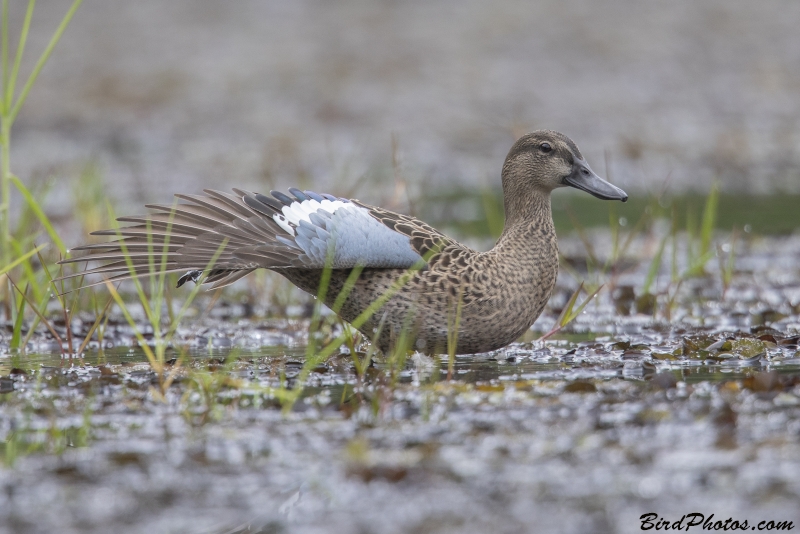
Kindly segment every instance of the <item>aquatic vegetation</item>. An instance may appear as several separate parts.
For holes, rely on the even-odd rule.
[[[108,351],[103,361],[88,353],[81,365],[65,365],[58,355],[35,354],[13,373],[0,362],[0,434],[2,459],[22,481],[17,496],[33,496],[47,485],[80,484],[103,488],[125,504],[165,490],[182,498],[153,503],[146,524],[180,520],[178,524],[208,525],[210,515],[232,529],[243,513],[252,524],[310,525],[339,520],[321,511],[291,516],[289,499],[318,510],[356,511],[369,504],[393,514],[386,498],[399,492],[431,498],[434,484],[438,511],[449,502],[492,487],[511,498],[483,509],[481,502],[462,509],[469,518],[477,505],[481,514],[511,514],[519,502],[513,495],[544,489],[572,514],[587,515],[597,503],[625,502],[645,506],[653,499],[714,509],[733,499],[742,514],[758,514],[761,499],[769,498],[780,509],[795,502],[794,424],[800,414],[800,362],[798,336],[773,329],[731,332],[719,324],[702,328],[636,328],[637,318],[606,317],[603,323],[594,316],[595,333],[580,340],[551,339],[543,343],[521,343],[496,353],[456,358],[448,381],[448,354],[432,361],[415,358],[393,364],[382,357],[357,375],[352,355],[340,350],[309,372],[290,413],[284,412],[280,391],[294,391],[304,362],[307,321],[295,335],[297,347],[233,348],[207,348],[218,324],[208,318],[200,330],[182,331],[180,343],[195,346],[184,356],[173,350],[170,366],[183,361],[163,399],[152,394],[159,380],[141,348]],[[203,497],[190,488],[212,484],[231,492],[244,485],[261,488],[234,508]],[[244,346],[256,328],[243,323],[219,334]],[[96,529],[120,519],[103,513],[85,520]],[[745,484],[758,471],[781,485]],[[132,330],[123,321],[111,326],[110,340]],[[776,326],[783,329],[800,322],[797,315]],[[742,488],[733,496],[727,489],[732,482]],[[356,387],[364,391],[361,402],[353,395]],[[61,459],[51,467],[46,461],[51,455]]]
[[[511,523],[514,531],[553,515],[553,503],[583,531],[624,530],[627,524],[612,511],[653,506],[734,508],[742,514],[796,509],[800,402],[800,241],[797,236],[756,238],[749,218],[730,224],[732,199],[715,187],[702,197],[655,195],[597,213],[580,205],[556,211],[563,273],[549,307],[523,339],[504,349],[467,357],[456,355],[462,311],[459,298],[448,311],[447,351],[432,358],[412,351],[402,328],[392,351],[382,355],[374,346],[386,323],[379,321],[372,338],[356,330],[413,275],[413,268],[350,325],[335,317],[361,272],[356,266],[328,310],[329,264],[314,299],[261,275],[236,287],[205,294],[200,286],[174,291],[175,276],[164,274],[162,252],[170,243],[145,243],[150,262],[142,279],[80,290],[52,267],[64,244],[41,205],[50,184],[30,185],[3,171],[3,253],[0,265],[6,324],[0,335],[0,480],[4,486],[0,522],[24,530],[34,519],[52,530],[69,527],[108,532],[135,523],[143,530],[271,532],[290,527],[349,531],[386,527],[389,519],[409,531],[436,530],[442,519],[487,532]],[[114,219],[113,206],[105,203],[100,171],[88,164],[76,180],[76,219],[89,231]],[[460,226],[475,239],[498,235],[503,226],[502,205],[492,191],[482,190],[469,197],[486,217]],[[394,144],[395,197],[409,196]],[[17,221],[8,221],[8,191],[22,199]],[[17,112],[25,90],[12,107],[4,91],[1,113]],[[3,136],[3,164],[8,164],[9,136]],[[424,212],[428,197],[409,202]],[[31,24],[32,1],[23,27]]]
[[[589,303],[594,299],[603,287],[602,285],[589,294],[576,309],[575,306],[578,298],[583,289],[583,284],[582,282],[572,295],[562,310],[553,328],[542,336],[538,341],[543,341],[552,336],[558,333],[562,330],[581,314]]]
[[[10,56],[9,1],[3,0],[2,5],[2,23],[0,30],[2,73],[2,83],[0,89],[0,299],[3,303],[5,316],[11,317],[14,325],[11,345],[14,350],[24,347],[22,333],[26,306],[35,312],[34,326],[43,316],[40,310],[44,309],[49,298],[49,288],[42,271],[33,264],[34,255],[41,261],[43,257],[38,253],[46,246],[35,242],[41,239],[42,229],[63,256],[67,251],[53,224],[45,213],[37,199],[46,196],[47,184],[39,190],[32,191],[11,171],[11,136],[14,123],[40,73],[82,1],[74,0],[39,57],[21,90],[17,93],[17,83],[34,11],[35,1],[29,0],[13,60],[9,65]],[[20,213],[15,225],[11,222],[12,186],[22,198]],[[12,279],[20,275],[16,283]]]

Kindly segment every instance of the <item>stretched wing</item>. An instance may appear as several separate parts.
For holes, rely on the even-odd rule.
[[[443,234],[422,221],[410,216],[396,213],[385,209],[364,204],[354,198],[352,202],[362,208],[368,210],[369,214],[388,228],[407,237],[411,246],[417,254],[430,260],[432,256],[446,250],[458,249],[469,250],[468,248]]]
[[[352,268],[358,265],[374,268],[408,268],[419,262],[423,257],[412,247],[408,236],[393,230],[372,216],[368,208],[346,199],[291,188],[294,199],[278,192],[272,191],[272,198],[240,191],[246,204],[265,217],[269,217],[284,230],[284,235],[277,235],[277,241],[295,251],[296,256],[288,267],[309,268],[323,268],[327,263],[336,269]],[[236,252],[238,257],[261,263],[262,246]]]
[[[291,197],[273,190],[270,197],[234,188],[235,195],[213,190],[204,190],[205,195],[175,195],[188,203],[145,206],[157,211],[146,216],[122,217],[117,221],[133,225],[117,229],[94,232],[93,235],[118,236],[118,240],[73,248],[85,254],[61,261],[67,263],[98,261],[103,265],[64,277],[99,273],[112,281],[149,274],[153,271],[178,272],[189,271],[179,280],[179,285],[188,280],[197,281],[202,272],[209,273],[205,281],[215,283],[211,288],[227,285],[258,268],[281,269],[293,268],[318,269],[330,265],[338,270],[358,266],[377,268],[408,268],[420,262],[425,252],[435,245],[420,240],[408,218],[383,210],[368,207],[359,202],[290,188]],[[392,215],[404,222],[397,230],[391,226]]]

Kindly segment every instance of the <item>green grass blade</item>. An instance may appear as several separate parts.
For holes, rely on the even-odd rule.
[[[715,224],[717,219],[717,215],[719,200],[719,183],[715,182],[712,187],[706,200],[703,212],[701,231],[701,255],[707,254],[711,248],[711,241]]]
[[[328,357],[317,354],[317,337],[315,333],[319,331],[321,319],[321,311],[326,298],[332,274],[335,246],[332,241],[328,247],[325,263],[317,290],[317,296],[308,332],[308,343],[306,349],[305,361],[296,380],[296,385],[284,404],[283,409],[285,414],[290,410],[303,390],[307,379],[313,369]],[[341,292],[337,297],[337,303],[340,299],[343,306],[346,296],[342,297]],[[343,331],[339,338],[347,339],[347,334]],[[354,276],[352,271],[347,279],[349,280]],[[337,347],[342,345],[338,343]]]
[[[22,106],[26,100],[29,93],[42,69],[48,60],[55,47],[78,8],[81,4],[83,0],[74,0],[72,5],[65,15],[44,51],[39,58],[23,88],[19,96],[8,114],[8,120],[9,124],[13,123]]]
[[[8,89],[8,59],[9,55],[8,50],[9,37],[8,18],[8,0],[2,0],[2,26],[0,31],[2,34],[2,57],[1,61],[2,65],[2,74],[3,106],[2,111],[4,115],[6,110],[5,104],[6,96]]]
[[[147,321],[153,326],[154,330],[161,326],[155,322],[155,318],[151,312],[151,304],[149,299],[142,286],[139,276],[133,276],[137,274],[133,262],[128,253],[127,246],[124,240],[119,226],[114,215],[112,206],[108,203],[107,208],[111,220],[114,221],[113,229],[117,231],[117,235],[121,250],[127,266],[138,297],[143,306],[143,310],[146,316]],[[149,235],[147,239],[151,239]]]
[[[560,326],[564,327],[573,321],[574,321],[577,316],[581,314],[586,307],[597,295],[603,287],[602,285],[593,291],[589,295],[584,301],[579,304],[577,309],[571,312],[567,317],[567,322]]]
[[[47,246],[47,244],[42,244],[18,258],[4,267],[0,267],[0,275],[4,274],[10,271],[22,263],[28,260],[32,256],[36,254],[41,250]]]
[[[27,205],[31,209],[61,253],[62,255],[66,255],[67,249],[63,242],[60,238],[49,219],[29,190],[18,177],[13,175],[9,178],[22,195],[25,200]]]
[[[409,269],[385,292],[368,306],[352,323],[353,327],[359,328],[368,320],[406,284],[411,280],[415,272],[425,267],[426,261],[421,259],[416,265]]]
[[[601,285],[590,294],[587,297],[578,307],[574,312],[570,314],[567,324],[573,321],[576,317],[580,315],[586,307],[597,295],[602,289],[605,285]]]
[[[332,308],[331,308],[333,312],[338,314],[344,304],[352,291],[363,269],[363,265],[358,265],[351,270],[351,271],[335,301]]]
[[[36,328],[40,322],[40,319],[38,315],[36,315],[32,323],[26,336],[21,342],[21,347],[26,347],[28,343],[33,336]],[[39,303],[37,309],[43,309],[45,308],[50,297],[49,292],[45,291],[42,299]]]
[[[556,322],[557,325],[562,328],[567,325],[570,321],[569,317],[571,314],[578,297],[582,291],[584,286],[584,282],[581,282],[579,286],[576,290],[571,296],[569,300],[562,310],[560,315]]]
[[[25,261],[20,266],[22,271],[21,278],[19,278],[19,283],[25,283],[29,288],[33,290],[33,296],[34,300],[39,300],[42,295],[42,291],[47,287],[40,284],[36,273],[31,261]],[[13,254],[17,257],[22,256],[25,252],[22,244],[12,236],[9,243],[12,249]]]
[[[12,351],[19,350],[21,339],[21,332],[24,320],[24,314],[25,306],[27,301],[24,299],[20,299],[18,308],[16,311],[17,315],[14,322],[12,336],[9,346]],[[29,285],[26,285],[26,292],[28,289]]]
[[[111,282],[106,281],[105,285],[122,312],[126,320],[131,327],[137,339],[149,362],[153,368],[160,372],[160,363],[146,341],[146,340],[141,332],[137,323],[130,313],[124,301],[117,290]]]
[[[715,250],[710,250],[702,255],[693,259],[693,263],[682,273],[681,277],[686,278],[688,277],[701,276],[705,273],[705,265],[715,254]]]
[[[48,281],[48,288],[51,284],[56,290],[55,295],[62,307],[64,307],[66,302],[66,297],[62,298],[58,291],[58,288],[56,287],[54,279],[47,265],[47,263],[40,252],[36,251],[41,266],[44,273]],[[63,279],[61,282],[61,288],[63,292]]]
[[[204,279],[201,279],[196,282],[189,295],[184,301],[181,308],[172,323],[168,332],[165,336],[166,339],[170,339],[175,333],[184,316],[188,311],[192,303],[201,290]],[[224,238],[220,245],[205,268],[205,272],[210,272],[213,268],[226,247],[228,242],[228,238]]]
[[[37,309],[34,303],[30,301],[26,294],[16,285],[10,277],[7,278],[12,285],[28,303],[28,304],[47,327],[62,348],[62,354],[63,352],[63,341],[53,327],[51,323],[47,320],[39,309]],[[69,325],[66,326],[69,328]]]
[[[663,253],[668,239],[669,239],[670,235],[668,232],[662,239],[657,252],[651,262],[642,290],[644,294],[648,294],[651,292],[651,288],[659,272],[662,260]]]
[[[112,296],[108,301],[101,314],[98,314],[95,321],[88,331],[85,337],[78,350],[77,354],[79,355],[83,353],[86,347],[90,341],[93,334],[107,314],[111,304],[114,300]]]
[[[688,207],[686,214],[686,263],[691,266],[695,265],[698,253],[695,249],[697,238],[697,225],[696,214],[693,207]]]
[[[671,222],[670,235],[672,243],[671,252],[671,260],[670,264],[671,270],[671,280],[674,284],[678,279],[678,226],[679,226],[676,206],[673,204],[671,208]]]
[[[451,380],[453,375],[456,357],[458,336],[460,325],[463,301],[463,288],[460,288],[458,295],[458,301],[456,307],[454,320],[451,325],[448,313],[448,375],[447,373],[448,380]]]
[[[16,87],[16,82],[20,66],[22,62],[22,57],[26,44],[35,4],[35,0],[29,0],[28,5],[19,40],[14,61],[9,79],[5,87],[5,101],[3,109],[10,109],[13,102],[13,97]]]

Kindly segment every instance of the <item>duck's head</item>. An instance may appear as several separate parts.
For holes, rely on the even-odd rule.
[[[521,137],[513,146],[509,152],[503,168],[503,184],[507,194],[518,187],[532,188],[549,194],[553,189],[568,186],[583,190],[601,199],[627,201],[628,196],[624,191],[598,176],[589,166],[575,143],[565,135],[552,130],[538,130]]]

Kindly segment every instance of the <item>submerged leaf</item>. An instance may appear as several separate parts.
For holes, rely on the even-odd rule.
[[[765,343],[761,340],[749,338],[743,338],[732,341],[732,351],[745,358],[751,358],[765,352]]]

